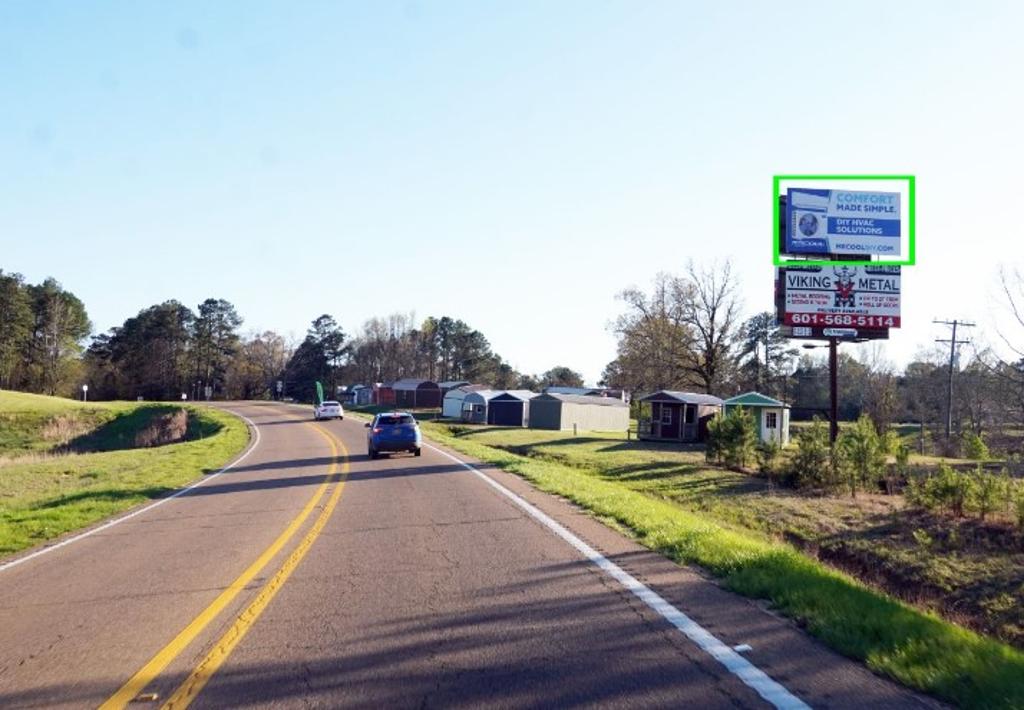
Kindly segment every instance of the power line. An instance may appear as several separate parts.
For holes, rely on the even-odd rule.
[[[934,339],[938,343],[950,343],[950,354],[948,376],[947,399],[947,413],[945,433],[947,442],[950,440],[952,425],[953,377],[958,345],[971,343],[969,340],[957,340],[957,327],[975,327],[974,323],[954,319],[953,321],[933,319],[933,323],[952,326],[951,339]]]

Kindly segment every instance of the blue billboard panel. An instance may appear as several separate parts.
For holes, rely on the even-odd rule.
[[[868,256],[875,255],[890,257],[901,255],[900,193],[894,192],[876,192],[803,188],[789,188],[787,192],[785,252],[791,254],[835,254]]]

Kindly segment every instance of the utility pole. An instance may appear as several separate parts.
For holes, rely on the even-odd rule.
[[[953,321],[933,319],[933,323],[951,326],[952,332],[950,339],[935,339],[936,343],[950,343],[950,354],[948,374],[947,399],[947,413],[945,431],[946,440],[950,442],[952,426],[952,412],[954,369],[958,345],[970,343],[970,340],[957,340],[957,327],[975,327],[974,323],[954,319]]]
[[[838,377],[838,345],[837,338],[833,337],[829,339],[829,359],[830,381],[830,442],[834,446],[838,436],[838,387],[837,383]]]

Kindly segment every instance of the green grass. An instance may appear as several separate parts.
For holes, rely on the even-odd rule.
[[[0,457],[11,457],[33,452],[48,450],[79,434],[92,430],[114,418],[128,404],[116,405],[95,404],[38,395],[0,390]]]
[[[0,391],[1,430],[5,430],[6,458],[0,461],[0,556],[8,555],[90,525],[173,490],[225,464],[246,446],[249,434],[243,421],[220,410],[189,407],[190,419],[187,441],[153,448],[106,450],[84,453],[67,452],[64,441],[56,445],[41,433],[56,416],[85,422],[94,427],[73,437],[85,449],[109,449],[128,444],[133,428],[141,426],[155,415],[174,408],[168,405],[143,405],[127,403],[84,405],[69,401]],[[16,435],[8,435],[6,424],[13,422]]]
[[[770,526],[756,524],[763,514],[775,511],[776,525],[780,524],[774,496],[765,496],[748,477],[702,466],[702,453],[655,444],[627,443],[622,436],[590,435],[574,440],[563,433],[515,429],[458,427],[426,422],[423,431],[437,441],[525,478],[542,490],[565,497],[631,533],[641,543],[677,561],[699,565],[721,579],[726,587],[746,596],[770,600],[774,607],[835,649],[900,682],[969,708],[1024,707],[1024,653],[893,599],[775,539]],[[818,522],[798,500],[789,517],[808,515],[807,528],[816,531]],[[742,511],[755,498],[768,499],[767,509]],[[857,525],[855,514],[848,519],[837,518],[836,527]],[[730,490],[737,502],[728,504],[722,491]]]

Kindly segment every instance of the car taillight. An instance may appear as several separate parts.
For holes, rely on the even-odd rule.
[[[373,433],[380,433],[384,430],[380,427],[377,427],[373,429]]]

